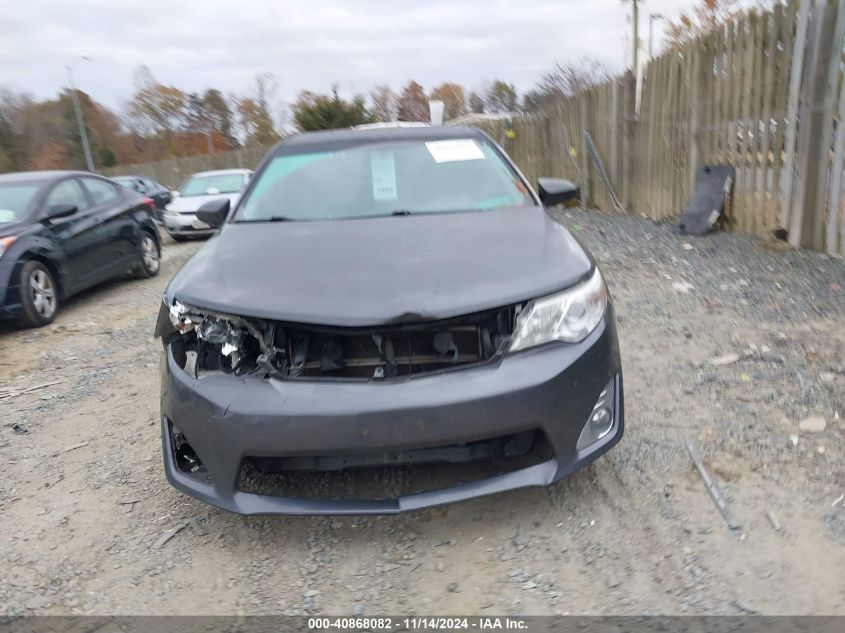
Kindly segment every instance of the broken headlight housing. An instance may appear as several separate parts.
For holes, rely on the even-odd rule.
[[[266,341],[266,333],[247,319],[189,307],[178,301],[174,301],[171,305],[165,307],[174,330],[186,341],[190,342],[190,346],[184,349],[186,359],[191,358],[189,365],[195,368],[218,369],[228,373],[242,374],[256,368],[256,361],[260,356],[262,347]]]
[[[517,318],[516,327],[509,350],[511,352],[520,351],[555,341],[574,343],[579,342],[592,332],[604,316],[607,304],[607,289],[597,266],[589,279],[567,290],[535,300],[526,305]]]

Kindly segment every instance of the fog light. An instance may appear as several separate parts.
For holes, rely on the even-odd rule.
[[[604,406],[593,413],[590,419],[590,423],[594,428],[596,434],[599,438],[604,436],[609,431],[612,424],[612,415],[609,409]]]
[[[606,436],[612,428],[614,419],[615,400],[614,395],[614,380],[611,380],[600,394],[580,435],[577,443],[576,450],[582,450]]]
[[[178,469],[186,474],[202,478],[207,477],[207,470],[201,460],[187,440],[181,430],[170,422],[170,431],[173,444],[174,458]]]

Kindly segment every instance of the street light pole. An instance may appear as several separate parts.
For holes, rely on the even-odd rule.
[[[68,64],[66,67],[70,89],[80,136],[87,168],[91,172],[95,171],[94,164],[79,99],[73,77],[72,68],[72,64]],[[81,60],[89,61],[89,57],[80,57]]]
[[[655,20],[663,20],[664,16],[659,13],[651,13],[649,17],[649,44],[648,51],[649,59],[653,59],[653,26]]]
[[[638,70],[638,50],[639,46],[638,29],[638,0],[631,0],[632,4],[632,13],[631,17],[632,25],[632,51],[631,55],[632,59],[632,69],[635,76],[637,76]]]

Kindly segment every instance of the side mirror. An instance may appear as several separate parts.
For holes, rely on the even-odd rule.
[[[201,221],[214,228],[220,227],[225,221],[228,215],[230,208],[230,202],[229,198],[210,201],[202,205],[197,212],[197,218]]]
[[[577,197],[579,192],[577,186],[567,180],[559,178],[543,177],[538,178],[538,187],[540,199],[545,206],[551,206],[567,202]]]
[[[180,196],[182,194],[178,191],[180,190],[174,190],[170,192],[170,195],[173,197],[171,198],[176,198]]]
[[[50,220],[66,217],[73,215],[78,211],[78,206],[70,203],[61,203],[52,205],[48,209],[45,219]]]

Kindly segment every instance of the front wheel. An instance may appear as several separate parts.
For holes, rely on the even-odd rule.
[[[160,248],[158,243],[151,233],[144,231],[141,237],[139,252],[141,263],[132,271],[135,277],[141,279],[150,278],[157,275],[160,269]]]
[[[55,279],[49,269],[41,262],[34,260],[29,260],[21,268],[20,287],[21,312],[17,318],[17,323],[23,327],[40,327],[48,324],[53,321],[58,310],[58,289]]]

